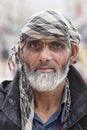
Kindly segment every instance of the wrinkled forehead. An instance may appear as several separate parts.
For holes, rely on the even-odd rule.
[[[80,39],[79,40],[79,35],[78,33],[72,25],[70,21],[69,20],[65,18],[66,17],[56,11],[50,10],[46,11],[42,11],[30,17],[30,19],[28,21],[21,30],[21,33],[27,35],[29,40],[30,41],[37,40],[46,39],[50,39],[55,38],[64,40],[68,42],[73,42],[78,43]]]

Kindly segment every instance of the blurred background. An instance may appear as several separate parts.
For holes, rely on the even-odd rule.
[[[13,70],[12,73],[9,69],[8,64],[8,60],[10,53],[11,48],[15,45],[18,39],[18,35],[20,32],[20,30],[29,17],[36,12],[46,9],[55,9],[61,12],[70,19],[75,26],[79,31],[82,37],[79,54],[78,58],[78,62],[75,65],[82,75],[85,80],[87,81],[87,0],[48,0],[14,0],[16,1],[8,0],[0,0],[0,82],[6,79],[8,80],[12,79],[15,73]]]

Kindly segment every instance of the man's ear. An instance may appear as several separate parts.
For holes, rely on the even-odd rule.
[[[78,45],[72,44],[71,47],[71,51],[70,60],[70,64],[74,64],[72,63],[76,62],[78,55],[79,49]]]

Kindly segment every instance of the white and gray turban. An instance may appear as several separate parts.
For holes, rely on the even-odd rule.
[[[77,44],[80,42],[80,36],[78,32],[74,27],[72,24],[66,17],[54,10],[48,10],[46,11],[42,11],[30,17],[30,19],[28,21],[21,30],[21,34],[24,34],[28,36],[28,38],[30,41],[35,40],[43,39],[56,38],[61,39],[68,43],[72,43]]]

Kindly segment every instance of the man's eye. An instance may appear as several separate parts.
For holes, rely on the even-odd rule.
[[[53,47],[56,49],[56,48],[61,49],[62,47],[63,46],[59,43],[54,43]]]
[[[62,50],[66,48],[66,45],[62,43],[54,42],[56,43],[52,43],[51,45],[51,49],[56,50]]]
[[[40,51],[42,47],[41,46],[39,43],[30,43],[29,48],[30,50],[35,51]]]

